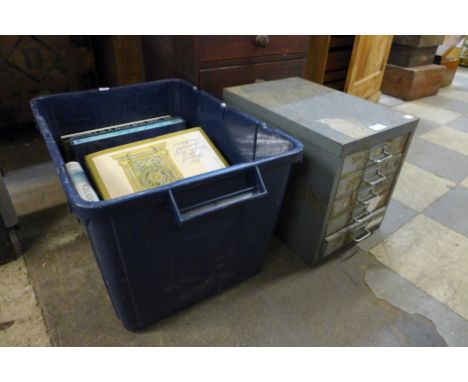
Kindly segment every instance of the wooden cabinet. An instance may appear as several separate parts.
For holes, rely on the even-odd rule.
[[[344,90],[345,83],[355,38],[355,36],[311,36],[310,45],[308,52],[307,61],[305,71],[305,78],[310,80],[333,88],[339,90]]]
[[[209,93],[221,98],[223,87],[239,85],[260,81],[277,79],[294,76],[303,76],[306,53],[309,43],[309,36],[273,36],[260,35],[256,36],[143,36],[143,47],[146,70],[146,79],[151,80],[169,78],[181,78],[190,81]]]
[[[143,59],[141,36],[93,36],[93,42],[96,64],[100,86],[114,86],[125,85],[143,82],[145,81],[145,69]]]
[[[391,47],[392,36],[367,36],[363,35],[357,36],[338,36],[312,36],[305,71],[305,78],[368,100],[377,101],[380,96],[380,88],[384,73],[385,67]]]

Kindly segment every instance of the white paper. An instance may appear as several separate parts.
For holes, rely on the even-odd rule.
[[[369,126],[370,129],[377,131],[383,130],[383,129],[387,128],[387,126],[379,123]]]

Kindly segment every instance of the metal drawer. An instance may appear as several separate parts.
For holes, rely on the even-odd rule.
[[[386,175],[388,175],[395,172],[399,167],[401,162],[402,156],[402,154],[398,154],[393,156],[388,160],[384,162],[380,165],[381,172],[385,174]]]
[[[362,150],[346,156],[343,162],[343,166],[341,170],[341,176],[356,171],[361,170],[365,167],[369,167],[377,163],[385,163],[387,160],[396,155],[402,153],[408,140],[408,134],[406,134],[395,138],[389,141],[373,146],[369,149]]]
[[[353,242],[359,242],[370,236],[374,230],[380,226],[384,216],[386,208],[382,208],[367,216],[361,221],[352,224],[326,237],[321,250],[323,256],[327,256],[344,247],[344,246]]]
[[[394,173],[399,167],[401,163],[402,153],[395,155],[388,154],[380,160],[375,159],[367,161],[367,166],[360,170],[342,175],[338,185],[335,197],[337,199],[348,193],[357,189],[361,186],[361,181],[365,184],[374,186],[384,181],[389,175]]]
[[[322,256],[328,256],[352,242],[352,240],[347,233],[345,234],[338,235],[336,234],[332,235],[326,238],[324,243],[322,247]]]
[[[369,153],[369,161],[375,163],[380,163],[384,161],[389,157],[394,156],[403,152],[409,137],[409,134],[404,134],[406,135],[399,136],[393,139],[374,146],[370,148]]]
[[[339,215],[333,217],[328,221],[326,233],[327,236],[354,222],[361,220],[378,209],[386,206],[387,201],[389,194],[389,188],[380,190],[380,193],[375,192],[372,187],[369,187],[364,190],[360,190],[354,203],[350,208]]]
[[[357,171],[347,174],[341,178],[338,184],[336,193],[335,198],[337,199],[347,193],[357,189],[361,183],[362,178],[364,170]]]
[[[390,154],[394,155],[405,152],[404,151],[407,143],[408,142],[409,134],[405,134],[395,138],[393,140],[389,141],[387,146],[387,150]]]
[[[367,167],[364,171],[363,176],[363,185],[376,186],[385,181],[389,177],[393,178],[393,175],[399,167],[401,163],[402,154],[396,155],[398,156],[393,156],[388,160],[384,162]]]
[[[354,208],[341,214],[334,218],[329,220],[327,227],[326,236],[330,235],[344,227],[354,223],[357,219],[361,219],[369,215],[366,204],[358,203]]]
[[[332,207],[331,214],[330,213],[331,218],[335,217],[353,208],[355,204],[357,195],[358,195],[358,190],[351,192],[335,200]]]
[[[327,225],[326,235],[328,236],[338,231],[342,228],[347,226],[353,222],[352,217],[352,213],[348,211],[332,219],[330,219]]]
[[[383,190],[379,193],[375,192],[373,188],[372,188],[361,191],[358,195],[358,203],[366,206],[366,210],[370,213],[381,207],[385,205],[389,194],[389,190]]]
[[[388,190],[392,185],[396,174],[390,174],[384,179],[380,182],[372,186],[365,184],[361,184],[359,188],[344,195],[334,200],[330,215],[331,218],[338,216],[345,212],[354,209],[358,201],[365,201],[373,197],[373,194],[380,194],[384,191]]]
[[[386,179],[374,186],[372,188],[375,193],[380,194],[384,191],[389,189],[392,186],[395,179],[395,173],[391,173],[393,174],[386,175]],[[363,187],[359,189],[364,191],[365,187],[364,187]]]
[[[342,176],[349,173],[359,170],[363,169],[367,165],[369,156],[369,150],[366,149],[349,155],[344,158],[343,166],[341,172]]]
[[[349,232],[350,237],[353,242],[358,243],[362,241],[368,237],[372,235],[372,232],[379,228],[384,218],[385,208],[383,208],[378,214],[366,223],[358,225],[352,228]]]

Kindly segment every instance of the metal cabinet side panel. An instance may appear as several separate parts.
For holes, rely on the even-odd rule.
[[[304,151],[303,164],[293,167],[288,188],[278,222],[276,233],[286,244],[310,264],[315,264],[319,259],[321,245],[326,233],[326,223],[329,218],[332,205],[332,199],[338,180],[343,160],[332,155],[309,142],[304,142]]]

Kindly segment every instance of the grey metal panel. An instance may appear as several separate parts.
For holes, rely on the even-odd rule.
[[[292,169],[290,181],[277,228],[277,235],[308,262],[313,264],[353,241],[352,236],[363,237],[380,225],[418,120],[387,108],[298,78],[286,79],[224,89],[224,99],[232,106],[245,111],[264,121],[272,127],[279,128],[300,139],[304,145],[304,163]],[[378,217],[372,220],[371,224],[366,220],[378,213]],[[344,237],[338,234],[345,232]]]
[[[411,131],[416,125],[417,119],[408,120],[400,113],[383,106],[298,78],[285,79],[232,87],[224,89],[223,96],[227,102],[235,105],[244,110],[257,110],[264,120],[282,126],[285,131],[296,130],[297,137],[315,142],[325,150],[337,156],[341,156],[386,140],[390,137]]]
[[[311,142],[303,141],[304,149],[308,154],[304,156],[301,166],[293,166],[287,191],[284,200],[277,228],[277,234],[292,249],[303,256],[306,261],[313,262],[315,255],[320,248],[324,228],[322,223],[327,218],[331,195],[330,191],[335,185],[337,174],[336,170],[340,164],[339,159],[322,150]],[[275,129],[280,127],[272,125]],[[316,181],[320,177],[320,182]]]

